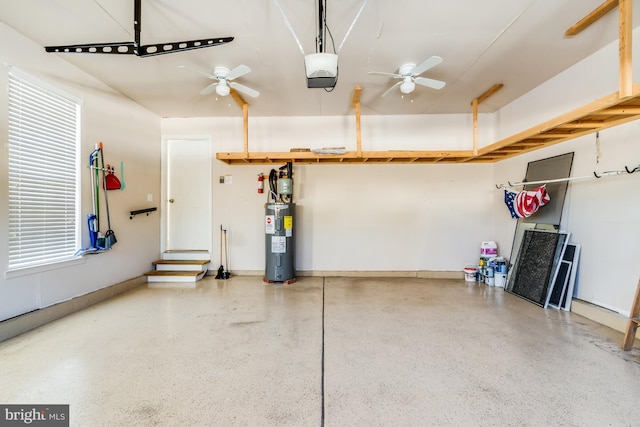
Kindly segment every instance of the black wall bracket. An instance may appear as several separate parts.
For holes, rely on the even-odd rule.
[[[153,208],[149,208],[138,210],[130,211],[130,219],[133,219],[134,216],[141,214],[146,214],[148,217],[149,213],[153,212],[157,210],[157,207],[151,207]]]

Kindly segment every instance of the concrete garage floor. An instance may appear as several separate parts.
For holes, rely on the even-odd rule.
[[[260,277],[236,277],[218,282],[210,275],[192,289],[157,289],[139,288],[0,344],[0,404],[70,404],[70,419],[73,426],[511,426],[637,426],[640,422],[640,348],[624,353],[619,348],[623,335],[574,314],[541,308],[501,290],[458,280],[398,278],[336,278],[304,277],[292,285],[264,285]]]

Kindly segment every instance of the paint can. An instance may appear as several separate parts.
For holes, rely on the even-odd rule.
[[[472,266],[468,265],[463,269],[465,276],[465,281],[470,282],[475,282],[476,280],[476,275],[478,271],[477,267]]]
[[[485,284],[489,286],[494,286],[494,268],[490,267],[487,267],[486,270]]]
[[[504,288],[506,285],[506,280],[507,274],[505,273],[500,273],[495,273],[495,287],[497,287]]]
[[[496,260],[496,273],[507,273],[507,265],[506,260],[502,257],[498,257]]]

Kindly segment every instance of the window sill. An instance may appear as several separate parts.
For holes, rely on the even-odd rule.
[[[48,271],[68,267],[85,263],[85,259],[82,257],[77,257],[67,260],[61,261],[49,264],[15,269],[12,269],[5,271],[4,275],[6,279],[16,278],[29,275],[42,273]]]

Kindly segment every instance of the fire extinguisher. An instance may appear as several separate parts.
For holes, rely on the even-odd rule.
[[[261,194],[263,193],[264,189],[264,177],[263,173],[259,173],[261,174],[258,174],[258,193]]]

